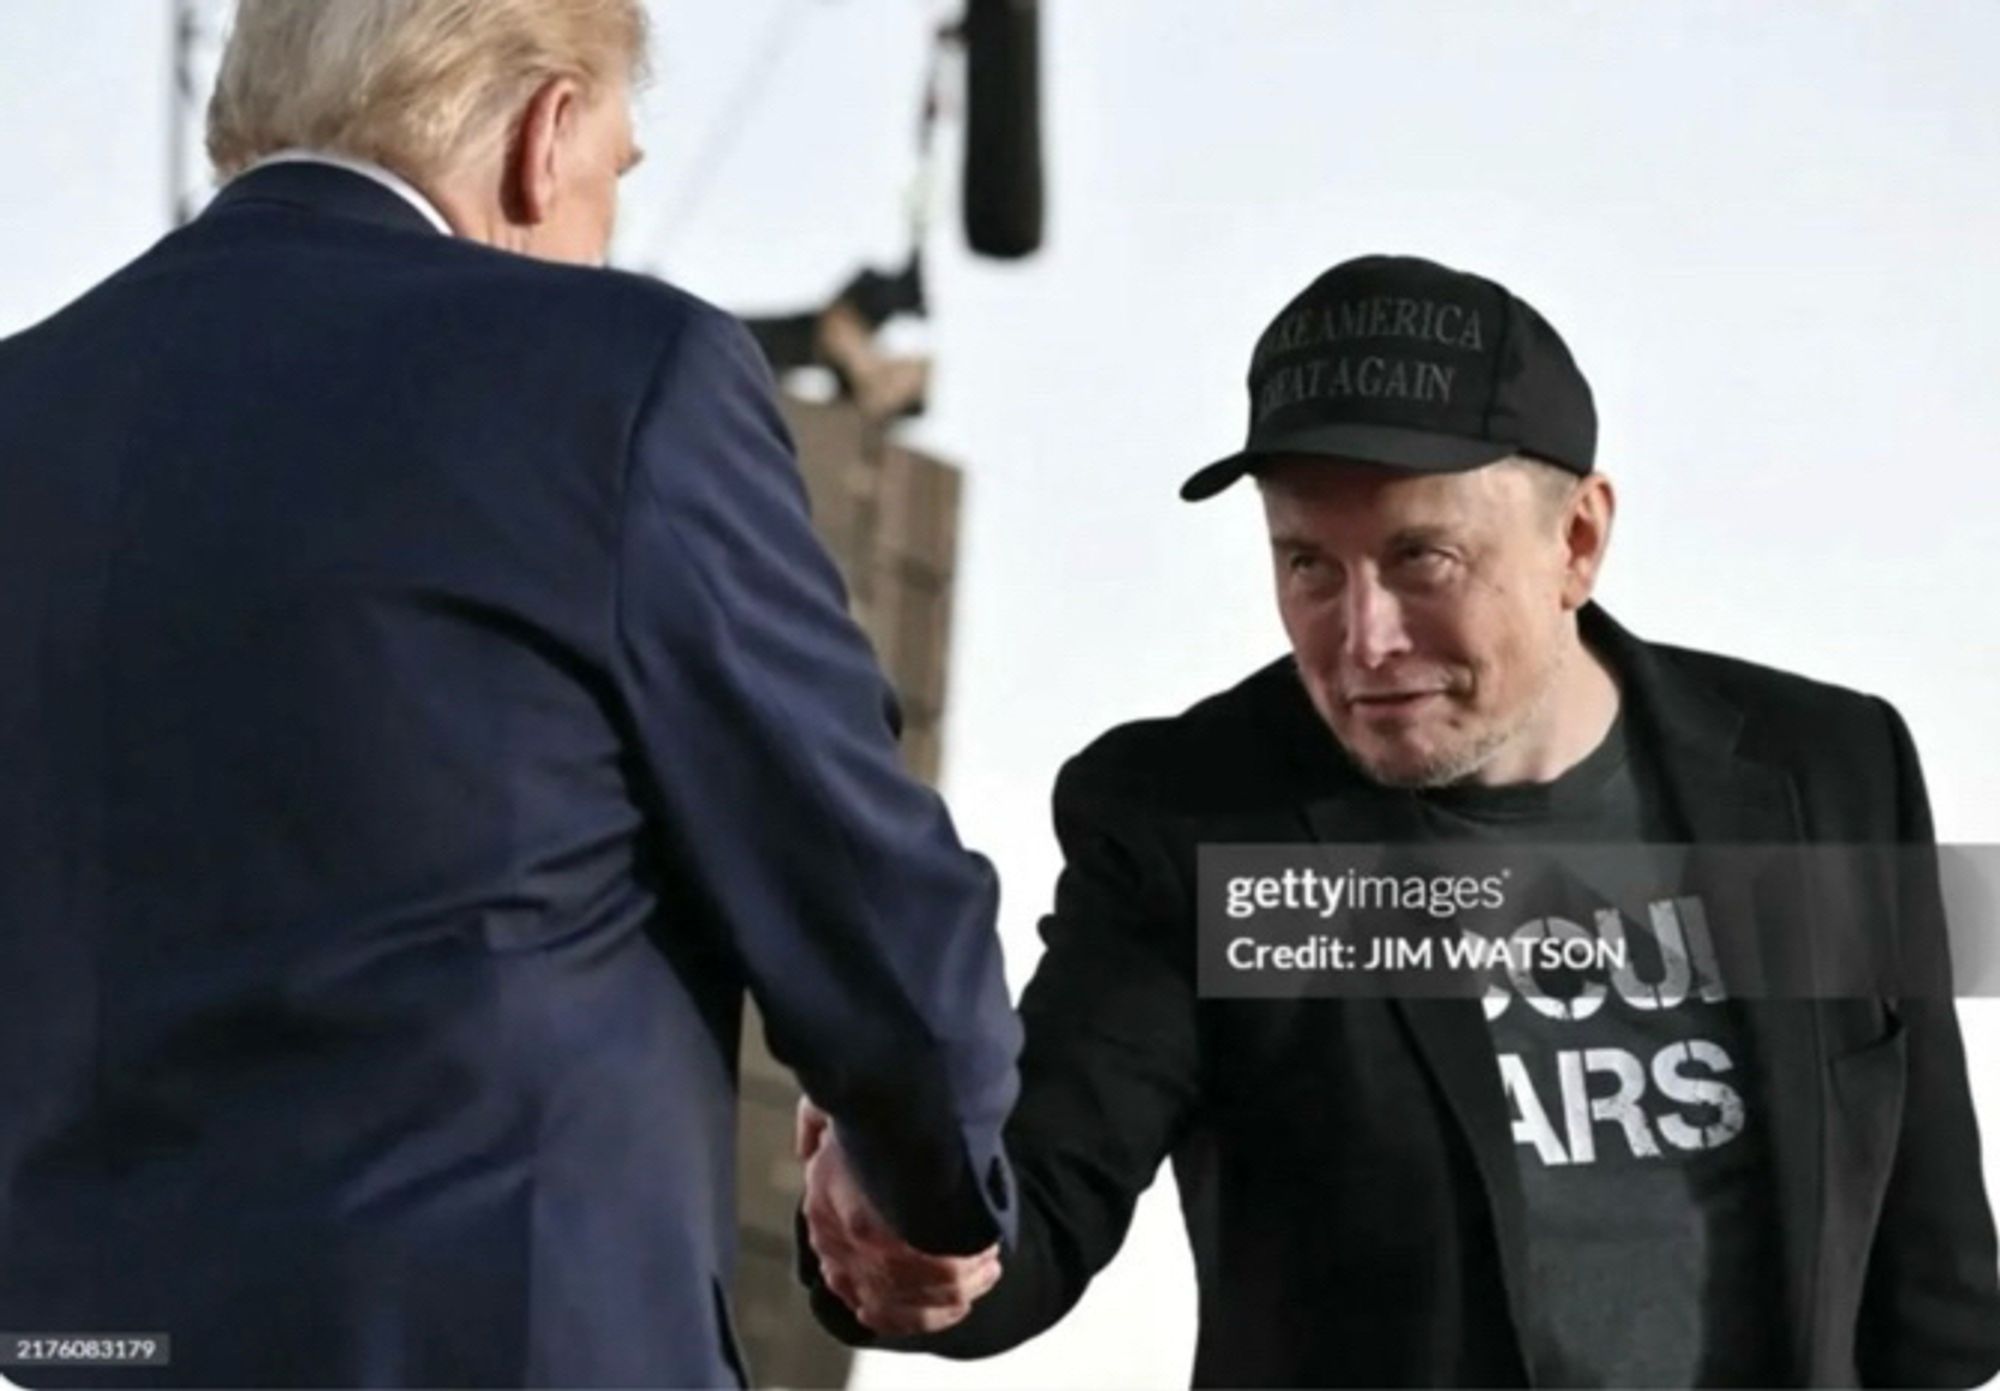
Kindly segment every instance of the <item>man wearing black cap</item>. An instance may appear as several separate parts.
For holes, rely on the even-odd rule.
[[[1054,799],[1066,862],[1039,967],[1020,1004],[1027,1035],[1021,1101],[1007,1132],[1022,1199],[1019,1245],[999,1260],[934,1261],[881,1235],[835,1144],[820,1137],[809,1168],[807,1273],[822,1321],[849,1340],[970,1357],[1010,1348],[1060,1319],[1115,1251],[1162,1159],[1173,1161],[1201,1287],[1196,1385],[1978,1385],[2000,1371],[2000,1271],[1939,916],[1921,889],[1865,929],[1896,962],[1896,988],[1865,998],[1732,996],[1727,976],[1682,971],[1678,987],[1613,978],[1563,999],[1524,980],[1481,1001],[1460,998],[1222,999],[1198,986],[1197,848],[1229,844],[1772,845],[1929,843],[1931,819],[1909,731],[1886,702],[1739,661],[1640,641],[1590,601],[1611,533],[1615,492],[1595,467],[1592,394],[1562,341],[1538,312],[1493,282],[1417,259],[1372,257],[1333,267],[1287,306],[1256,346],[1248,446],[1186,481],[1190,501],[1253,475],[1262,493],[1290,656],[1180,715],[1114,729],[1063,768]],[[1656,924],[1660,965],[1713,955],[1709,935],[1782,936],[1776,920],[1705,922],[1693,908]],[[1813,958],[1810,932],[1783,944]]]

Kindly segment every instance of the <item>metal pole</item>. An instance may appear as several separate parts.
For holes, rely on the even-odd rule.
[[[197,213],[207,197],[206,162],[198,153],[203,149],[206,101],[213,76],[222,27],[219,8],[208,0],[172,0],[172,69],[169,93],[168,210],[172,225],[183,225]]]

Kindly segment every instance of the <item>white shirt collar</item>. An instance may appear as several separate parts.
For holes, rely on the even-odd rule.
[[[243,172],[280,163],[314,163],[332,166],[369,178],[398,195],[415,208],[440,232],[448,236],[455,235],[449,224],[431,200],[412,184],[391,170],[372,162],[333,153],[302,148],[289,148],[261,158]]]

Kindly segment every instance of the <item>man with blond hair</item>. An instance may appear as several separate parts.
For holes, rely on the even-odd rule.
[[[765,370],[736,322],[676,288],[603,270],[621,174],[636,161],[628,99],[646,52],[638,0],[243,0],[211,109],[210,150],[226,184],[208,212],[49,320],[0,346],[0,1326],[18,1380],[181,1385],[729,1385],[745,1379],[723,1296],[732,1272],[734,1059],[744,993],[758,1002],[773,1046],[826,1108],[871,1197],[908,1242],[937,1253],[979,1253],[1011,1232],[1011,1180],[998,1135],[1014,1091],[1018,1032],[1000,972],[990,867],[960,845],[943,805],[898,767],[891,699],[817,541]]]

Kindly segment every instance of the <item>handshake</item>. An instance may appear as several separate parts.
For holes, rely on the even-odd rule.
[[[861,1190],[828,1116],[808,1098],[800,1099],[794,1148],[806,1171],[803,1215],[808,1239],[827,1289],[847,1306],[863,1326],[878,1335],[902,1337],[940,1332],[960,1322],[1001,1277],[1001,1267],[997,1245],[972,1256],[940,1256],[922,1252],[901,1240]]]

